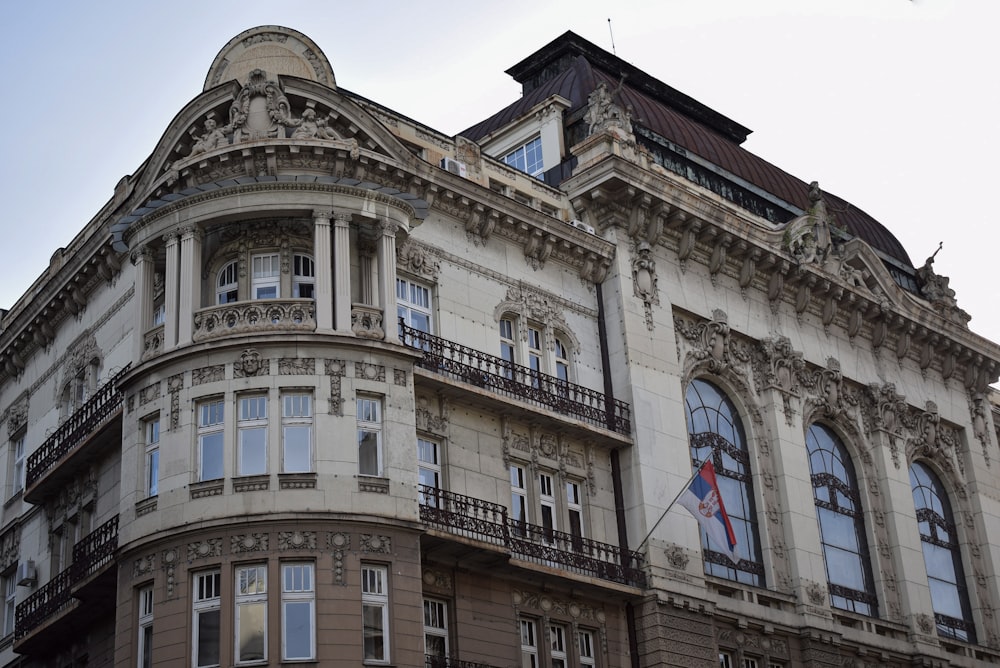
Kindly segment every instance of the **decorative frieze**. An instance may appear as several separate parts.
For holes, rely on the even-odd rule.
[[[278,369],[279,375],[311,375],[315,374],[315,358],[279,358],[278,363]]]
[[[345,557],[346,553],[350,550],[351,542],[350,534],[339,532],[333,532],[328,534],[327,541],[327,547],[332,552],[333,562],[334,580],[336,584],[344,585]]]
[[[192,542],[187,545],[187,560],[190,562],[198,559],[217,558],[222,556],[222,544],[223,542],[221,537],[213,537],[200,541]]]
[[[192,385],[197,386],[203,384],[225,380],[225,365],[213,365],[204,367],[196,368],[192,370]]]
[[[278,549],[282,551],[307,549],[310,550],[315,550],[317,545],[317,534],[313,531],[282,531],[278,532]]]
[[[362,362],[355,362],[355,369],[354,374],[355,378],[385,383],[386,378],[385,366]]]
[[[360,534],[360,550],[365,553],[388,554],[392,553],[391,537],[385,535],[369,534]]]

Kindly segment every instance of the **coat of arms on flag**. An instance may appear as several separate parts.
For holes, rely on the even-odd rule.
[[[714,467],[709,458],[700,467],[685,490],[678,497],[677,502],[687,509],[696,519],[720,552],[727,555],[734,564],[740,560],[736,552],[736,537],[725,508],[723,500],[717,484]]]

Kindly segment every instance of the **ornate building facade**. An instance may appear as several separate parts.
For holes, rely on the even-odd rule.
[[[1000,347],[974,333],[932,257],[917,269],[891,232],[856,208],[743,150],[749,130],[569,32],[510,69],[525,91],[517,102],[452,138],[336,85],[333,69],[318,45],[296,30],[264,25],[232,38],[210,65],[203,92],[179,111],[146,160],[3,318],[0,334],[0,457],[4,457],[0,577],[5,597],[0,658],[6,666],[235,666],[302,662],[328,665],[591,667],[975,666],[1000,662],[1000,545],[990,536],[1000,524],[999,456],[989,385],[1000,376]],[[712,462],[737,543],[731,555],[671,501],[706,460]]]

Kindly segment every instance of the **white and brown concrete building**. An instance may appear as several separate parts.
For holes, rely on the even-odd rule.
[[[209,66],[203,92],[181,108],[150,154],[0,322],[0,454],[3,491],[0,578],[5,596],[0,663],[28,666],[251,666],[256,665],[524,667],[985,665],[999,662],[1000,460],[988,385],[1000,376],[1000,347],[974,334],[932,258],[917,269],[891,233],[858,209],[741,149],[748,130],[569,32],[510,69],[525,94],[494,116],[452,138],[339,87],[321,48],[296,30],[266,25],[234,37]],[[671,501],[705,459],[712,460],[736,538],[735,561]]]

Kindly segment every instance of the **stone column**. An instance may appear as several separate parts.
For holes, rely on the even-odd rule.
[[[381,234],[378,246],[378,280],[379,302],[383,312],[383,327],[385,331],[385,341],[399,343],[399,329],[396,323],[396,241],[395,236],[400,226],[398,222],[386,219],[378,223]]]
[[[131,260],[135,268],[135,304],[133,346],[133,363],[136,367],[141,361],[145,345],[145,334],[151,323],[151,312],[153,300],[153,258],[151,250],[145,246],[140,246],[131,253]]]
[[[335,217],[334,234],[334,306],[335,310],[334,325],[338,333],[349,333],[351,329],[351,296],[350,273],[350,213],[336,213]]]
[[[315,210],[313,213],[314,223],[315,301],[317,332],[328,332],[333,330],[334,322],[333,306],[334,302],[333,286],[330,211]]]
[[[201,268],[201,230],[194,226],[181,229],[179,288],[178,325],[178,346],[189,345],[192,341],[193,327],[193,311],[200,306]]]
[[[175,231],[164,235],[166,258],[166,266],[164,286],[164,352],[172,349],[177,345],[178,322],[179,256],[179,237]]]

